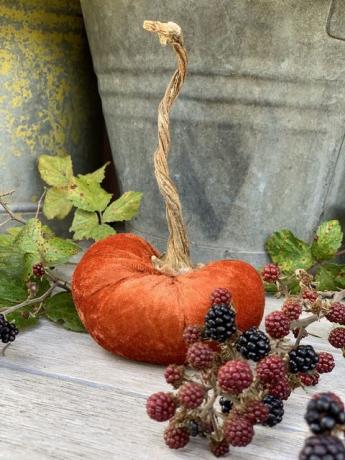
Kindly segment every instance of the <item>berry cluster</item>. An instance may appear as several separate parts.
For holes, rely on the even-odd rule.
[[[344,431],[345,423],[345,418],[344,405],[340,398],[333,393],[320,393],[315,395],[308,404],[305,419],[313,435],[306,440],[303,449],[300,453],[299,460],[345,460],[345,447],[343,443],[337,436],[338,432]]]
[[[6,344],[14,341],[19,331],[13,323],[9,323],[5,318],[4,315],[0,314],[0,339],[2,343]]]
[[[236,324],[236,312],[230,292],[223,288],[212,292],[210,299],[210,307],[205,316],[204,325],[188,326],[183,335],[187,347],[186,364],[182,366],[171,364],[165,370],[165,380],[177,391],[173,393],[156,393],[147,400],[147,413],[153,420],[170,422],[164,436],[166,444],[173,449],[184,447],[189,441],[191,437],[200,436],[208,439],[210,451],[217,457],[228,454],[230,446],[242,447],[250,443],[255,435],[255,424],[273,427],[282,421],[284,413],[284,403],[290,396],[293,388],[316,385],[321,375],[334,369],[334,359],[330,353],[317,353],[311,345],[300,344],[305,335],[298,332],[294,343],[288,341],[287,337],[294,328],[305,332],[304,323],[299,324],[305,301],[301,298],[288,298],[281,311],[275,311],[267,316],[265,321],[266,333],[253,326],[245,331],[238,330]],[[338,306],[330,316],[339,319],[341,315]]]

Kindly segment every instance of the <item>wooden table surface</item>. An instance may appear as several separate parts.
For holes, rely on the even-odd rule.
[[[66,460],[83,459],[92,460],[107,459],[132,460],[151,459],[215,459],[204,447],[202,440],[193,440],[186,448],[176,451],[166,448],[162,439],[163,424],[150,420],[145,414],[145,400],[151,393],[169,388],[164,381],[162,367],[131,362],[113,356],[102,349],[86,334],[70,332],[44,321],[40,327],[19,335],[16,341],[0,359],[1,372],[0,385],[1,392],[0,407],[1,418],[0,435],[0,459],[13,460],[21,459],[32,460],[51,459]],[[333,373],[324,375],[318,387],[310,389],[306,392],[300,389],[294,393],[286,404],[286,414],[282,423],[272,429],[257,427],[254,442],[246,448],[232,448],[229,458],[253,460],[275,458],[281,460],[296,459],[308,431],[303,419],[306,404],[311,394],[317,391],[334,391],[345,400],[345,386],[344,379],[345,361],[339,353],[334,352],[337,364]],[[330,350],[326,341],[311,337],[310,343],[319,351]],[[266,311],[276,309],[280,303],[276,299],[268,298]],[[328,325],[321,329],[318,324],[318,333],[326,337]]]

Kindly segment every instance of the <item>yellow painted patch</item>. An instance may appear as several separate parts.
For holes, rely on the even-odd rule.
[[[70,151],[72,146],[78,145],[82,132],[81,127],[86,125],[86,121],[90,114],[89,95],[87,89],[89,85],[89,73],[85,61],[85,39],[83,35],[79,0],[22,0],[13,4],[12,0],[0,0],[0,13],[2,20],[0,27],[0,86],[1,90],[0,111],[2,122],[0,128],[0,138],[10,139],[9,152],[16,157],[26,153],[36,157],[42,153],[60,154]]]

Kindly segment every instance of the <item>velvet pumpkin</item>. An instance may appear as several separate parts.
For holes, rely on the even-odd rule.
[[[159,107],[158,122],[158,146],[154,156],[155,173],[159,187],[165,201],[169,234],[166,254],[161,256],[146,240],[132,234],[121,234],[109,237],[95,244],[86,252],[74,273],[72,286],[73,298],[81,319],[89,332],[100,345],[114,353],[131,359],[156,363],[183,363],[185,356],[185,346],[181,335],[186,325],[203,323],[206,312],[210,306],[210,295],[215,288],[227,288],[231,291],[237,314],[236,318],[238,327],[243,330],[253,326],[258,326],[263,316],[264,302],[264,292],[261,280],[255,269],[245,262],[233,260],[216,261],[200,266],[194,266],[190,260],[188,239],[182,216],[181,206],[176,188],[170,177],[167,160],[170,146],[169,111],[179,92],[185,78],[187,59],[180,28],[173,23],[144,22],[144,28],[159,34],[161,42],[171,44],[177,55],[178,68],[171,80]]]

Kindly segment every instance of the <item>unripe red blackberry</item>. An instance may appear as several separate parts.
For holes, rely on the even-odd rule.
[[[211,306],[215,305],[216,304],[225,304],[229,305],[231,301],[232,296],[230,291],[228,289],[224,288],[218,288],[213,291],[211,295]]]
[[[242,416],[248,420],[252,425],[264,423],[267,419],[269,412],[269,410],[267,406],[261,401],[255,400],[253,400],[248,403],[247,403],[243,412],[242,411]]]
[[[337,323],[341,325],[345,325],[345,305],[338,302],[332,304],[329,311],[326,316],[326,317],[330,322]]]
[[[157,393],[153,394],[147,399],[146,406],[147,413],[151,419],[161,422],[168,420],[175,414],[176,406],[173,396],[171,394],[162,392]]]
[[[229,454],[229,444],[224,440],[220,442],[216,442],[212,441],[210,444],[209,448],[215,457],[220,457],[225,456],[228,452]]]
[[[318,384],[319,380],[319,375],[316,371],[312,374],[305,373],[301,373],[299,374],[300,382],[305,386],[315,386]]]
[[[269,283],[273,283],[277,281],[278,281],[280,274],[280,270],[278,266],[274,264],[270,263],[263,267],[261,274],[264,281]]]
[[[196,342],[189,347],[187,353],[186,358],[188,363],[195,369],[200,370],[206,369],[212,367],[213,362],[215,354],[213,350],[205,343],[200,342]]]
[[[291,321],[299,319],[300,316],[302,312],[302,307],[301,305],[298,301],[289,299],[287,302],[285,302],[282,308],[282,311],[285,316]]]
[[[345,328],[344,328],[339,327],[332,330],[329,335],[328,340],[331,345],[336,348],[341,348],[339,349],[345,348]]]
[[[316,367],[316,371],[320,374],[327,373],[331,372],[334,368],[335,367],[335,363],[334,358],[332,354],[327,352],[321,352],[317,355],[319,356],[319,361]]]
[[[179,366],[174,364],[168,365],[164,372],[165,379],[167,383],[172,385],[174,388],[178,388],[181,384],[183,379],[184,371],[184,370],[183,366]]]
[[[192,382],[188,382],[183,384],[180,388],[178,392],[178,399],[181,405],[182,405],[186,408],[190,409],[194,409],[200,406],[204,399],[205,394],[205,390],[203,386],[197,383]]]
[[[281,400],[286,400],[290,397],[292,389],[291,388],[287,379],[288,378],[282,378],[282,379],[275,383],[267,385],[266,387],[268,391],[268,394],[273,396]]]
[[[282,358],[276,355],[271,355],[264,358],[257,364],[256,368],[256,372],[258,377],[262,383],[266,384],[270,384],[282,380],[286,375],[286,367],[284,362]]]
[[[282,338],[288,335],[290,331],[290,320],[286,317],[282,311],[275,311],[265,317],[265,324],[266,332],[273,338],[277,339]]]
[[[32,268],[33,275],[37,277],[37,278],[41,278],[45,275],[45,271],[44,267],[42,263],[36,263]]]
[[[318,299],[318,295],[317,292],[310,290],[305,290],[302,295],[302,297],[303,299],[308,301],[312,303],[313,303]]]
[[[343,443],[338,437],[329,435],[317,435],[307,438],[303,448],[299,455],[299,460],[345,460],[345,448]]]
[[[249,444],[252,440],[254,436],[254,429],[252,423],[247,419],[243,417],[236,418],[232,418],[225,420],[223,428],[224,436],[227,442],[231,445],[237,447],[243,447]]]
[[[172,449],[177,449],[185,447],[188,444],[189,440],[189,435],[186,429],[181,427],[176,427],[172,425],[171,425],[165,430],[164,435],[164,439],[167,446]]]
[[[251,385],[253,381],[253,374],[249,365],[246,361],[234,360],[226,362],[219,370],[217,378],[217,382],[219,386],[224,392],[234,394],[238,394]]]
[[[200,327],[196,325],[190,325],[192,326],[187,326],[184,330],[183,334],[183,338],[186,344],[190,345],[201,340],[201,327]]]

